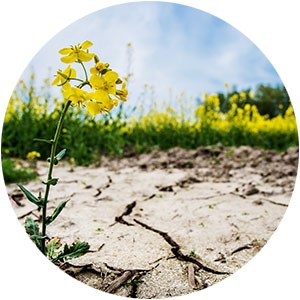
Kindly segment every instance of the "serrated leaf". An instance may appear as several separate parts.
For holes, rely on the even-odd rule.
[[[67,149],[64,149],[60,151],[55,157],[57,160],[58,161],[59,161],[65,156]]]
[[[36,235],[40,234],[39,233],[39,226],[32,218],[28,217],[27,217],[25,221],[25,225],[24,226],[27,234],[31,236]]]
[[[39,233],[39,226],[32,218],[28,217],[25,221],[25,225],[24,225],[26,233],[30,236],[31,240],[35,243],[38,248],[41,249],[41,240],[46,238],[46,236],[41,236]]]
[[[36,205],[41,208],[44,206],[42,201],[41,201],[36,197],[28,190],[22,185],[20,184],[18,184],[18,186],[22,191],[28,200]]]
[[[63,253],[65,258],[68,259],[76,258],[83,255],[88,251],[90,247],[88,243],[86,242],[74,242],[70,247],[66,244],[64,248]]]
[[[87,253],[90,247],[90,246],[88,243],[84,242],[75,242],[70,246],[67,244],[64,245],[64,248],[55,259],[51,260],[54,262],[58,261],[62,261],[79,257]]]
[[[49,217],[47,217],[46,224],[48,225],[54,221],[61,212],[69,200],[65,201],[64,201],[58,204],[58,205],[54,210],[51,216]]]

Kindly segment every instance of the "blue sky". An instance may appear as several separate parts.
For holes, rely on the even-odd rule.
[[[130,68],[133,75],[129,85],[130,101],[136,103],[144,91],[144,85],[147,84],[154,87],[154,96],[158,101],[169,100],[183,93],[189,98],[201,97],[205,91],[210,93],[224,91],[225,81],[231,86],[236,85],[238,89],[249,88],[254,88],[260,83],[276,85],[281,83],[280,78],[268,60],[256,46],[246,37],[228,24],[213,16],[197,9],[177,4],[147,1],[119,5],[100,10],[79,20],[61,31],[46,44],[33,59],[22,77],[26,79],[32,67],[40,80],[44,79],[49,75],[48,66],[54,75],[57,69],[66,67],[60,62],[58,49],[82,42],[87,39],[91,40],[94,44],[90,51],[99,54],[101,60],[109,62],[111,67],[118,72],[120,76],[127,74],[128,64],[128,57],[126,47],[128,43],[132,44],[131,64]]]

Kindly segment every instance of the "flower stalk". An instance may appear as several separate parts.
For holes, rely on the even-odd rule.
[[[54,137],[52,141],[50,156],[49,162],[49,166],[46,184],[45,195],[44,194],[42,213],[42,234],[41,232],[42,237],[47,237],[46,236],[47,216],[47,206],[48,200],[51,184],[53,168],[55,163],[55,157],[57,149],[58,141],[62,130],[64,118],[65,118],[67,111],[72,101],[68,101],[64,107],[58,123]],[[41,241],[41,250],[43,254],[47,254],[45,252],[45,239],[43,238]]]
[[[88,48],[93,45],[90,41],[86,41],[81,44],[62,49],[58,52],[62,54],[61,61],[69,65],[64,71],[58,70],[55,78],[51,84],[60,86],[65,103],[55,131],[54,138],[50,140],[37,138],[36,141],[45,142],[51,145],[50,157],[46,160],[49,162],[49,167],[46,181],[42,183],[46,185],[44,195],[39,193],[38,197],[33,194],[23,186],[19,184],[20,188],[29,201],[36,205],[41,211],[41,231],[38,223],[29,217],[25,221],[25,228],[30,237],[41,251],[45,255],[53,262],[57,263],[83,255],[89,250],[89,244],[85,242],[75,242],[71,245],[66,244],[62,247],[59,239],[55,237],[49,238],[47,234],[47,225],[51,224],[58,216],[68,203],[69,199],[59,203],[50,215],[48,215],[47,208],[51,186],[57,184],[59,179],[52,176],[54,166],[65,156],[66,148],[57,153],[58,143],[62,130],[65,117],[70,106],[82,108],[86,108],[93,117],[97,114],[103,113],[108,113],[112,108],[118,104],[118,100],[126,101],[127,93],[126,85],[119,77],[117,73],[108,68],[109,64],[100,62],[98,57],[93,53],[89,53]],[[71,67],[72,63],[78,64],[83,68],[84,74],[84,78],[77,78],[75,68]],[[90,70],[90,75],[84,63],[91,61],[94,57],[95,64]],[[121,89],[116,88],[122,83]],[[74,80],[78,85],[73,84]]]

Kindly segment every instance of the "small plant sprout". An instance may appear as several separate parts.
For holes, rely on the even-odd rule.
[[[68,149],[59,149],[59,139],[63,129],[63,123],[69,107],[85,109],[94,117],[98,114],[103,113],[107,114],[117,105],[119,100],[126,101],[128,93],[126,86],[126,82],[120,79],[118,73],[109,68],[109,64],[100,61],[96,54],[89,52],[89,48],[93,45],[91,41],[86,41],[81,44],[62,49],[58,52],[62,55],[61,61],[67,65],[65,70],[58,70],[52,84],[60,87],[64,99],[63,108],[56,129],[53,139],[37,138],[34,141],[48,143],[50,147],[50,155],[47,161],[49,165],[47,177],[43,182],[45,191],[35,195],[22,185],[18,185],[28,200],[38,207],[41,212],[41,224],[29,217],[25,221],[25,229],[32,240],[41,251],[45,255],[52,261],[57,263],[84,255],[89,249],[89,244],[86,242],[75,242],[70,245],[66,244],[62,245],[60,239],[56,238],[49,238],[47,234],[47,226],[53,223],[68,203],[68,199],[59,203],[49,215],[47,207],[49,201],[50,189],[59,183],[59,179],[52,176],[54,167],[65,157]],[[41,155],[37,152],[32,152],[28,154],[28,159],[35,159]],[[82,69],[82,78],[77,76],[76,66]],[[93,64],[88,71],[86,63],[93,62]]]
[[[192,249],[189,254],[189,257],[195,257],[196,255],[196,253],[194,249]]]

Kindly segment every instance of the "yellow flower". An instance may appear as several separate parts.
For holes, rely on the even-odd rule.
[[[79,106],[83,103],[89,99],[90,99],[89,94],[89,93],[79,88],[71,86],[69,83],[66,83],[62,88],[62,93],[64,97],[65,100],[68,100],[73,102],[74,106]]]
[[[99,102],[92,101],[88,101],[86,104],[86,107],[88,111],[93,117],[94,119],[95,115],[96,115],[103,112],[108,112],[104,104]]]
[[[107,63],[105,63],[98,61],[95,65],[94,67],[90,68],[90,73],[93,75],[97,75],[101,72],[109,67],[109,64]]]
[[[70,78],[75,78],[76,76],[76,70],[70,67],[72,66],[68,65],[68,67],[63,71],[62,71],[59,69],[55,78],[52,83],[52,85],[61,85],[65,84],[68,80]]]
[[[116,82],[118,79],[118,75],[116,72],[112,71],[108,71],[102,76],[101,77],[93,74],[90,78],[90,83],[94,89],[98,90],[102,90],[106,92],[107,94],[116,95]]]
[[[33,160],[42,156],[41,155],[39,152],[35,151],[32,151],[28,153],[27,154],[26,158],[29,160]]]
[[[107,90],[101,89],[96,90],[96,91],[89,93],[90,99],[90,101],[86,102],[86,107],[89,113],[94,117],[98,114],[103,112],[108,113],[113,107],[118,105],[118,100],[115,98],[111,98]]]
[[[109,64],[100,61],[97,55],[93,53],[89,53],[88,49],[93,43],[87,40],[81,44],[67,48],[63,48],[58,52],[62,54],[61,61],[68,64],[68,67],[63,71],[58,69],[56,77],[51,84],[62,86],[62,92],[64,99],[73,103],[73,106],[81,106],[87,110],[93,117],[98,114],[103,112],[108,113],[113,107],[118,105],[118,100],[126,101],[128,93],[125,82],[123,83],[116,72],[109,69]],[[74,62],[81,63],[85,74],[85,80],[82,80],[76,77],[76,69],[71,68],[70,64]],[[94,59],[94,66],[90,70],[90,75],[88,75],[85,67],[83,63],[91,60]],[[72,79],[73,80],[81,81],[77,86],[71,84]],[[89,76],[89,81],[86,77]]]
[[[122,84],[122,88],[121,90],[117,90],[116,93],[116,94],[119,98],[120,100],[125,101],[126,101],[128,94],[128,90],[126,88],[126,82],[123,82]]]
[[[87,49],[94,44],[87,40],[81,44],[76,45],[68,48],[63,48],[58,52],[61,54],[66,56],[61,57],[61,61],[68,64],[73,62],[80,61],[86,62],[91,60],[94,56],[94,54],[93,53],[89,53]]]

